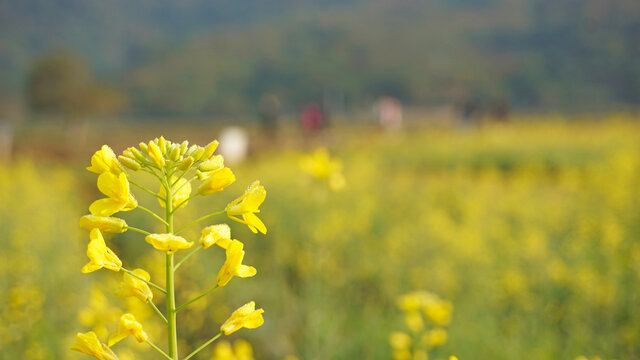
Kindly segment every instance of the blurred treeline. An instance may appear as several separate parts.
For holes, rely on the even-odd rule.
[[[393,1],[331,0],[215,1],[211,0],[167,1],[131,1],[26,0],[0,2],[0,103],[20,103],[29,87],[29,73],[53,51],[64,50],[96,77],[94,91],[101,91],[97,107],[104,112],[118,111],[137,116],[182,116],[253,113],[261,96],[272,93],[281,99],[284,110],[295,110],[307,102],[329,99],[341,110],[367,107],[377,96],[392,95],[411,105],[453,104],[463,102],[504,102],[515,108],[573,110],[607,109],[616,106],[633,106],[640,103],[640,40],[640,3],[636,0],[463,0]]]

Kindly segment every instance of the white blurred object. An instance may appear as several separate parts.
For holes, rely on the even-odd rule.
[[[233,163],[241,163],[247,156],[249,148],[249,137],[247,131],[240,127],[229,127],[222,130],[219,139],[220,144],[218,149],[225,159],[226,162]]]
[[[11,158],[12,154],[13,134],[13,128],[11,123],[0,120],[0,162],[9,162]]]

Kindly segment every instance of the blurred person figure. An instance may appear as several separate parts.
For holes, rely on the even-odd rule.
[[[6,119],[0,119],[0,162],[9,162],[11,158],[12,154],[13,138],[13,127],[11,123]]]
[[[219,138],[220,143],[219,148],[221,154],[228,163],[241,163],[247,156],[249,148],[249,137],[246,130],[240,127],[228,127],[223,129]]]
[[[303,131],[306,135],[316,134],[323,126],[323,114],[321,109],[317,103],[311,103],[306,105],[300,113],[299,118],[300,124]]]
[[[378,102],[377,111],[377,115],[379,123],[382,128],[387,131],[397,131],[402,128],[403,112],[402,105],[398,99],[389,96],[381,98]]]
[[[259,102],[258,107],[258,113],[260,121],[261,122],[264,134],[270,138],[275,138],[277,134],[277,125],[279,116],[280,106],[280,101],[275,95],[267,94],[262,96]]]

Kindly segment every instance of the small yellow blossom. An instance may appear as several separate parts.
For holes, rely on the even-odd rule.
[[[241,339],[237,339],[233,344],[233,348],[228,341],[219,341],[215,346],[211,360],[254,360],[253,355],[253,351],[251,345],[246,341]]]
[[[235,341],[233,346],[235,354],[237,360],[254,360],[253,355],[253,350],[249,342],[245,340],[239,339]]]
[[[117,175],[123,172],[115,154],[111,148],[107,145],[103,145],[101,149],[95,152],[91,159],[91,166],[85,169],[98,174],[102,174],[106,172],[111,172]]]
[[[79,226],[85,229],[90,230],[97,228],[104,233],[122,233],[127,231],[127,223],[123,219],[112,217],[106,217],[91,215],[86,215],[81,217],[79,222]]]
[[[262,314],[265,313],[263,309],[255,310],[255,302],[252,301],[235,310],[220,328],[226,336],[244,327],[250,329],[256,328],[262,325],[264,321]]]
[[[266,191],[259,181],[254,181],[248,188],[243,195],[228,204],[226,208],[227,215],[233,220],[245,224],[255,233],[259,231],[265,235],[267,230],[265,224],[254,214],[260,212],[259,207],[262,204],[266,197]],[[242,215],[242,219],[235,216]]]
[[[424,324],[422,316],[419,311],[412,311],[405,314],[405,322],[407,326],[412,332],[416,333],[420,331],[424,328]]]
[[[178,250],[190,248],[193,244],[182,237],[172,234],[151,234],[145,237],[145,241],[152,245],[155,248],[159,250],[164,251],[168,254],[174,253]]]
[[[95,228],[90,231],[90,242],[88,246],[87,252],[90,262],[83,267],[81,271],[87,273],[95,271],[104,267],[104,268],[118,272],[122,265],[121,260],[106,245],[99,229]]]
[[[108,196],[108,198],[100,199],[92,203],[89,209],[92,215],[107,217],[119,211],[127,211],[135,209],[138,204],[136,200],[130,192],[129,183],[124,172],[117,175],[108,172],[100,175],[97,182],[98,188],[102,193]]]
[[[458,357],[452,355],[450,356],[449,356],[448,360],[458,360]]]
[[[325,148],[318,148],[311,154],[301,159],[300,166],[303,171],[318,179],[327,179],[330,190],[338,191],[345,187],[346,183],[344,176],[342,174],[342,165],[340,161],[335,159],[331,159],[328,150]]]
[[[117,357],[109,347],[101,343],[98,338],[96,334],[92,331],[85,333],[77,333],[76,338],[76,342],[69,349],[80,352],[94,357],[100,360],[117,360]]]
[[[395,360],[412,360],[412,356],[410,351],[408,350],[394,350],[392,353],[392,359]]]
[[[222,287],[226,285],[231,280],[233,276],[238,276],[244,278],[254,276],[258,271],[253,267],[241,264],[245,254],[243,248],[243,244],[237,240],[232,240],[227,249],[226,250],[226,260],[219,272],[217,276],[217,284]]]
[[[215,244],[225,249],[231,244],[231,234],[230,227],[226,224],[218,224],[216,225],[208,226],[202,230],[202,234],[200,239],[200,243],[205,250],[212,245]]]
[[[403,332],[392,332],[389,338],[390,345],[391,345],[393,349],[399,350],[403,350],[408,349],[411,345],[411,339],[409,335]]]
[[[207,179],[202,183],[198,190],[199,194],[204,196],[218,192],[223,190],[230,185],[236,180],[235,176],[231,170],[227,167],[218,170],[211,173]]]
[[[228,341],[223,341],[218,342],[214,348],[212,360],[236,360],[236,358],[231,345]]]
[[[173,196],[172,199],[172,208],[175,209],[179,206],[182,207],[186,206],[189,202],[185,202],[191,194],[192,188],[190,182],[187,181],[187,179],[182,178],[176,182],[177,177],[173,176],[171,180],[171,184],[176,183],[172,187]],[[158,199],[159,204],[164,208],[166,207],[166,202],[164,199],[166,195],[166,191],[164,187],[165,186],[161,186],[158,194],[162,199]]]
[[[135,297],[144,302],[146,302],[153,299],[153,294],[148,284],[144,281],[124,271],[123,275],[123,279],[115,293],[119,298]],[[149,282],[150,278],[149,273],[142,269],[134,269],[133,273]]]
[[[448,339],[448,335],[446,330],[441,328],[438,328],[431,330],[426,333],[421,340],[422,343],[429,348],[433,348],[444,345]]]
[[[453,309],[453,305],[448,301],[437,299],[437,300],[429,302],[426,304],[424,309],[425,313],[430,320],[436,324],[442,326],[447,326],[450,322]]]
[[[428,360],[429,358],[427,352],[423,350],[416,350],[414,353],[413,360]]]
[[[148,337],[142,326],[136,319],[133,314],[128,313],[121,316],[119,321],[118,326],[117,332],[110,336],[108,341],[108,345],[111,346],[119,342],[129,335],[133,335],[137,341],[141,343],[147,341]]]
[[[165,163],[164,157],[161,150],[155,142],[151,141],[149,141],[148,146],[148,154],[153,163],[159,167],[160,168],[164,167]]]

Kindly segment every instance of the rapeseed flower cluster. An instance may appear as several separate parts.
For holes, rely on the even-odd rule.
[[[311,154],[303,156],[300,161],[300,169],[314,178],[324,182],[333,191],[341,191],[346,185],[346,181],[342,171],[342,164],[340,160],[331,157],[327,149],[325,148],[318,148]]]
[[[222,223],[204,227],[200,241],[190,241],[179,235],[184,230],[212,217],[225,214],[231,219],[246,225],[254,232],[266,233],[266,227],[257,215],[266,196],[265,188],[257,181],[251,184],[244,194],[227,205],[225,209],[211,213],[177,228],[174,222],[175,213],[186,206],[194,196],[206,196],[222,191],[236,180],[235,175],[224,163],[222,156],[213,154],[218,144],[216,140],[203,147],[196,145],[189,146],[188,142],[173,143],[162,137],[127,149],[118,157],[107,144],[95,153],[87,170],[98,174],[98,190],[108,197],[95,201],[89,208],[90,214],[81,217],[79,226],[89,231],[89,243],[87,249],[88,262],[81,270],[84,274],[104,269],[122,273],[122,280],[115,292],[119,298],[134,298],[148,305],[162,320],[166,326],[168,350],[163,350],[152,342],[142,323],[131,313],[126,313],[119,318],[116,331],[109,335],[107,344],[103,343],[95,332],[79,333],[71,349],[94,357],[101,360],[118,360],[118,355],[110,348],[131,335],[138,343],[146,343],[166,359],[179,360],[176,314],[182,309],[207,295],[219,287],[224,287],[234,277],[253,277],[258,271],[253,267],[244,264],[244,243],[232,238],[229,225]],[[204,293],[178,306],[175,300],[175,273],[183,263],[197,252],[215,244],[226,251],[226,260],[221,267],[215,285]],[[145,241],[155,249],[165,253],[165,288],[153,283],[149,271],[139,268],[129,270],[123,266],[123,262],[107,244],[103,234],[119,234],[130,230],[141,233]],[[263,325],[263,310],[256,308],[252,301],[237,309],[220,328],[220,332],[184,358],[189,359],[223,335],[228,335],[243,328],[253,329]],[[128,225],[125,220],[111,216],[119,212],[131,211],[136,209],[146,212],[164,225],[165,233],[154,233]],[[165,211],[163,217],[137,202],[131,190],[132,185],[154,196]],[[156,178],[160,184],[159,190],[154,191],[137,183],[131,176],[136,172],[145,172]],[[166,309],[164,313],[154,304],[154,290],[165,298]],[[176,262],[174,255],[188,249],[193,249]],[[193,181],[200,181],[197,191],[192,195],[192,185]],[[97,300],[104,295],[94,293]],[[95,304],[104,304],[104,299]],[[251,359],[245,356],[241,359]]]
[[[398,300],[397,305],[404,313],[404,320],[409,332],[396,331],[390,335],[389,340],[392,350],[392,359],[397,360],[428,360],[430,351],[445,344],[448,340],[448,334],[445,328],[450,323],[453,309],[452,303],[441,299],[436,295],[426,291],[416,291],[403,295]]]

